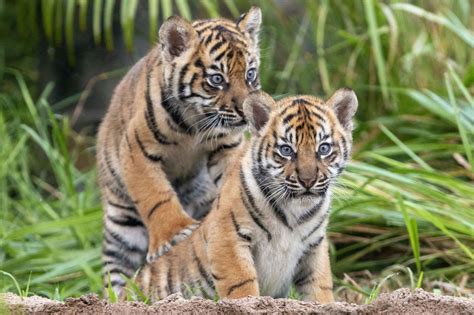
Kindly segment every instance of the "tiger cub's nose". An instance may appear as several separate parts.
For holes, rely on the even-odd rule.
[[[310,177],[308,177],[298,176],[298,180],[299,182],[304,188],[309,189],[314,186],[315,182],[316,182],[316,178]]]

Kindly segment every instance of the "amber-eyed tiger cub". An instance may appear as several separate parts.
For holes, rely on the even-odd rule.
[[[103,199],[104,215],[104,232],[103,257],[106,287],[110,283],[117,294],[125,283],[122,274],[131,277],[144,262],[147,254],[150,261],[157,258],[175,244],[190,235],[197,221],[208,213],[220,187],[222,174],[231,153],[240,145],[243,132],[247,124],[242,108],[243,101],[250,92],[260,89],[258,70],[259,63],[258,35],[261,22],[261,10],[254,6],[247,14],[243,14],[236,22],[225,19],[198,20],[191,23],[180,17],[172,17],[163,23],[159,32],[159,44],[133,66],[115,90],[108,112],[99,130],[97,147],[98,177]]]
[[[155,301],[177,291],[186,295],[195,294],[212,297],[216,294],[220,297],[238,298],[250,295],[267,295],[275,297],[286,297],[292,283],[305,300],[314,300],[323,303],[333,301],[332,282],[327,243],[325,235],[331,199],[331,185],[344,168],[350,156],[352,141],[352,120],[358,105],[357,97],[351,89],[339,89],[326,102],[310,95],[284,98],[276,103],[262,92],[252,94],[244,103],[244,112],[248,118],[253,135],[235,156],[232,169],[226,173],[221,191],[210,213],[191,237],[179,244],[166,254],[150,264],[145,265],[137,277],[137,281],[143,292]]]

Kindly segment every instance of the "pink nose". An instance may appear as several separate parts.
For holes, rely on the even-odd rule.
[[[309,189],[315,185],[316,180],[317,179],[308,177],[309,178],[303,177],[298,177],[298,180],[301,185],[307,189]]]

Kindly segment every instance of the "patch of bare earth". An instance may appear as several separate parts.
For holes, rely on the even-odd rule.
[[[237,300],[223,300],[216,302],[200,298],[194,298],[188,301],[177,294],[171,296],[152,305],[147,305],[137,302],[123,302],[112,304],[93,295],[88,295],[77,298],[71,298],[63,302],[59,302],[36,296],[25,298],[9,293],[0,295],[3,306],[13,314],[22,314],[26,313],[35,314],[118,314],[192,313],[196,314],[223,313],[227,314],[246,313],[301,313],[324,314],[468,314],[474,314],[474,299],[445,296],[438,296],[418,289],[413,292],[408,289],[400,289],[390,294],[383,294],[371,304],[361,305],[338,302],[323,305],[313,302],[307,302],[285,299],[275,299],[268,297],[249,297]]]

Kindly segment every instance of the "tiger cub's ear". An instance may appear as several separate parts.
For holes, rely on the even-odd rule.
[[[190,22],[183,18],[178,16],[172,16],[166,20],[160,28],[159,33],[159,40],[164,52],[166,59],[171,60],[180,56],[189,49],[196,46],[197,34]]]
[[[260,135],[260,131],[261,131],[268,121],[272,108],[275,107],[275,102],[270,95],[262,91],[258,91],[250,94],[245,100],[243,104],[243,111],[246,118],[249,123],[250,130],[253,135]]]
[[[348,88],[341,88],[334,92],[332,96],[325,103],[331,107],[332,107],[339,121],[344,129],[348,132],[352,132],[353,128],[353,124],[352,120],[357,110],[358,106],[358,101],[356,95],[352,89]]]
[[[239,29],[244,33],[248,33],[255,44],[258,42],[258,36],[262,20],[262,16],[260,8],[255,6],[252,6],[249,12],[242,14],[236,23]]]

